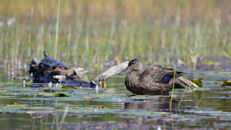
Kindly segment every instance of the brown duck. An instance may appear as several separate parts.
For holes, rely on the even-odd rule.
[[[191,88],[197,88],[198,86],[190,81],[182,77],[183,73],[178,71],[175,71],[171,68],[164,67],[159,65],[156,65],[148,67],[144,67],[141,60],[139,59],[134,59],[129,62],[128,67],[129,71],[125,79],[125,84],[127,89],[132,92],[134,93],[141,94],[153,94],[157,95],[161,94],[163,95],[168,94],[170,90],[171,91],[173,87],[173,83],[175,83],[174,88],[186,88],[186,86],[190,87]]]

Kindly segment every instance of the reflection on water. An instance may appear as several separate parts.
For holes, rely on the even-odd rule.
[[[222,82],[218,81],[205,80],[203,83],[204,87],[199,89],[195,92],[191,93],[184,93],[184,90],[179,90],[174,93],[174,97],[168,96],[162,96],[158,95],[154,96],[146,95],[137,95],[133,94],[126,89],[123,83],[123,76],[118,76],[108,81],[107,89],[99,89],[97,94],[95,88],[62,88],[62,86],[57,87],[56,85],[44,87],[23,87],[23,77],[14,78],[7,76],[3,73],[0,77],[0,123],[2,129],[22,129],[26,128],[31,129],[55,129],[59,128],[66,129],[82,129],[86,128],[91,129],[109,129],[113,128],[130,129],[169,129],[192,128],[204,128],[227,129],[231,128],[231,99],[230,95],[231,91],[231,86],[227,86],[219,87]],[[57,94],[64,95],[64,96],[58,98]]]
[[[128,102],[124,103],[124,108],[127,109],[145,110],[150,110],[162,112],[168,112],[170,111],[170,107],[171,105],[171,110],[176,110],[178,105],[176,100],[175,99],[171,99],[170,95],[169,97],[160,97],[152,99],[136,99],[131,102]],[[170,102],[172,103],[170,106]]]

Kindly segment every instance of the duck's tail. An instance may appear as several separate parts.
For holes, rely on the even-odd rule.
[[[187,79],[185,79],[185,78],[181,76],[179,77],[175,80],[175,88],[186,88],[190,90],[194,90],[194,89],[198,88],[198,85],[197,85],[191,81]]]

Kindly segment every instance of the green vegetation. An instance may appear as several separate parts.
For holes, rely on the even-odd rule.
[[[231,0],[225,0],[102,0],[0,0],[0,123],[2,129],[117,129],[178,129],[182,128],[195,129],[203,128],[220,129],[230,129],[231,115],[231,85],[230,64],[224,64],[231,55],[231,30]],[[184,66],[178,66],[177,63],[195,68],[199,65],[207,72],[195,72],[194,82],[200,87],[195,92],[189,93],[184,90],[175,90],[169,95],[136,95],[127,90],[124,85],[124,77],[120,76],[107,80],[107,88],[69,88],[65,86],[52,85],[45,87],[28,87],[32,81],[28,81],[27,66],[34,56],[38,59],[43,58],[43,50],[47,51],[49,55],[70,66],[78,65],[92,72],[101,72],[108,63],[118,63],[136,57],[140,57],[147,63],[171,65],[174,61],[172,66],[181,67],[185,70]],[[91,79],[96,75],[90,74],[85,77]],[[224,71],[216,67],[223,64]],[[215,60],[221,58],[222,62]]]
[[[230,21],[231,1],[217,0],[175,0],[171,1],[163,0],[148,0],[144,1],[132,0],[98,0],[94,1],[86,0],[60,0],[60,11],[58,14],[58,0],[0,0],[0,21],[6,25],[0,27],[0,59],[11,65],[30,62],[32,57],[43,58],[42,51],[47,50],[51,56],[56,58],[70,65],[78,65],[95,69],[94,67],[102,69],[101,65],[107,62],[112,61],[120,62],[128,58],[141,57],[148,63],[170,64],[170,58],[178,58],[182,60],[187,64],[195,67],[198,57],[205,57],[209,56],[218,58],[222,56],[231,56],[231,51],[227,48],[231,48],[231,40],[230,35],[231,25]],[[11,24],[10,22],[16,20]],[[56,46],[56,39],[58,44]]]

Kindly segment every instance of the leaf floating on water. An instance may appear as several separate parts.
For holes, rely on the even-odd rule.
[[[7,105],[4,107],[2,108],[6,109],[19,106],[23,106],[23,107],[28,105],[26,104],[21,104],[16,102],[15,101],[13,105]]]
[[[28,104],[22,104],[15,102],[14,101],[14,105],[17,106],[26,106]]]
[[[100,99],[97,97],[83,97],[83,99],[91,100],[96,99]]]
[[[54,96],[54,93],[41,92],[38,92],[37,95],[49,97]]]
[[[9,90],[0,90],[0,92],[7,92]]]
[[[51,114],[53,112],[49,110],[45,110],[43,111],[27,111],[24,113],[31,114]]]
[[[203,64],[212,65],[220,65],[222,63],[211,61],[204,61]]]
[[[56,92],[55,97],[70,97],[68,94],[64,93],[57,93]]]
[[[50,89],[44,89],[43,91],[47,93],[48,93],[61,92],[63,90]]]
[[[223,86],[231,86],[231,80],[224,80],[222,84],[220,85]]]
[[[54,107],[54,109],[63,109],[65,108],[61,106],[58,106]]]
[[[198,78],[200,79],[192,79],[191,81],[200,87],[203,87],[203,78]]]
[[[65,89],[72,89],[72,87],[69,87],[63,84],[62,83],[62,88]]]
[[[31,91],[33,89],[29,88],[25,88],[21,90],[25,91]]]

